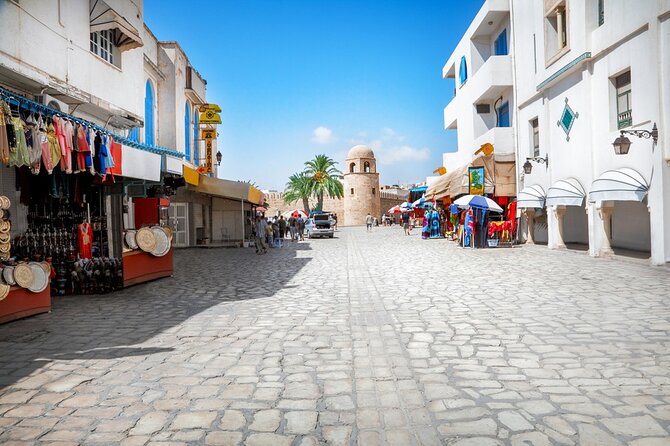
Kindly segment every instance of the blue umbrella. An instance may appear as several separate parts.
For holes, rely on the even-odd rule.
[[[425,196],[423,196],[411,204],[415,207],[432,207],[433,203],[425,198]]]
[[[470,207],[478,209],[482,209],[502,213],[503,209],[496,203],[492,200],[486,197],[478,195],[466,195],[461,197],[454,201],[454,205],[455,204],[463,208]]]

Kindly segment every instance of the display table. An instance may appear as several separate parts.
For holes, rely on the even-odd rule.
[[[47,286],[41,293],[34,293],[26,289],[16,286],[12,286],[7,297],[0,302],[0,323],[3,323],[30,316],[51,311],[51,305],[50,286]]]
[[[157,257],[149,253],[140,250],[136,250],[123,253],[123,275],[124,287],[130,286],[165,277],[169,277],[173,275],[173,251],[172,247],[165,256]]]

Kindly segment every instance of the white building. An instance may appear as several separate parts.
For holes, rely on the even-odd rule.
[[[517,0],[487,0],[445,66],[444,77],[455,78],[456,95],[445,109],[445,128],[458,130],[458,147],[464,159],[483,142],[491,142],[497,152],[516,152],[519,207],[526,210],[528,241],[546,242],[550,248],[585,246],[594,257],[622,250],[648,252],[654,265],[670,262],[670,139],[665,131],[670,123],[670,20],[670,1],[547,0],[530,2]],[[615,155],[612,143],[622,130],[651,130],[655,123],[659,129],[658,142],[629,135],[632,145],[628,154]],[[501,28],[507,29],[509,56],[490,55],[499,47]],[[500,128],[500,101],[509,103],[509,127]],[[490,103],[501,97],[491,111],[498,112],[496,119],[477,105]],[[532,173],[523,174],[528,157]],[[445,154],[445,163],[457,155]],[[468,70],[464,80],[462,65]]]
[[[508,0],[489,0],[484,4],[443,67],[443,78],[454,81],[454,97],[444,109],[444,121],[445,129],[457,129],[458,141],[457,151],[443,154],[443,166],[450,172],[461,165],[471,161],[474,152],[487,142],[494,146],[496,159],[513,161],[515,144],[513,126],[515,119],[515,99],[513,93],[513,77],[512,72],[513,50],[510,28],[510,10]]]

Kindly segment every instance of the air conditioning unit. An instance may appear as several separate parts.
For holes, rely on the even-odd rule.
[[[50,108],[60,111],[64,113],[69,113],[69,105],[59,100],[52,96],[45,94],[36,96],[35,101]]]
[[[476,112],[479,114],[486,114],[490,113],[490,104],[476,104]]]
[[[146,197],[147,195],[147,189],[145,185],[143,184],[130,184],[126,186],[126,195],[130,197]]]

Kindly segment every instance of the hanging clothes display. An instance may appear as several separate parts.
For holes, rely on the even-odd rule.
[[[29,166],[30,162],[26,139],[22,122],[19,117],[12,117],[13,127],[15,134],[15,139],[16,145],[13,151],[10,151],[10,166],[14,166],[18,167],[25,166]]]
[[[87,259],[92,258],[93,234],[92,227],[90,223],[83,223],[78,226],[78,249],[80,258]]]

